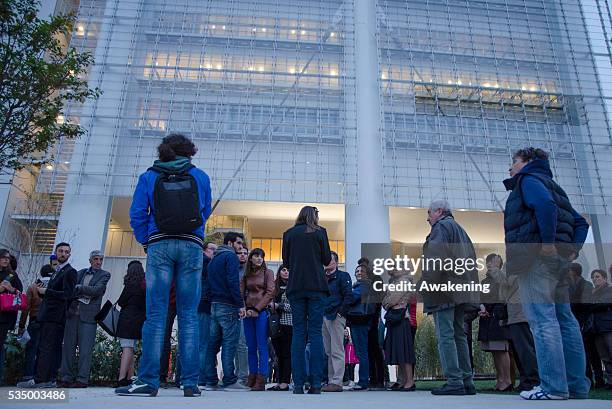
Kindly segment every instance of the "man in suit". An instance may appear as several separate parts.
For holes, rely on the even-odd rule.
[[[36,371],[34,379],[16,384],[21,388],[56,388],[56,380],[58,366],[57,359],[62,354],[62,343],[66,318],[66,312],[68,301],[72,298],[77,280],[77,272],[68,262],[71,252],[69,243],[62,242],[56,245],[55,253],[59,264],[45,288],[41,283],[36,289],[43,299],[37,318],[41,324],[40,333],[40,338]]]
[[[102,299],[111,276],[109,272],[101,269],[103,261],[103,253],[97,249],[90,253],[90,267],[79,271],[77,275],[77,282],[72,299],[69,300],[66,324],[64,331],[64,342],[62,352],[62,363],[60,371],[60,387],[81,388],[86,388],[88,384],[91,365],[92,353],[95,342],[97,324],[94,316],[100,311]],[[76,346],[79,350],[78,365],[78,372],[75,373]]]

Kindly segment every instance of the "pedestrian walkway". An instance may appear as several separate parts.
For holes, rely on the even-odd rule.
[[[156,398],[138,397],[116,397],[112,388],[69,389],[69,403],[49,404],[49,402],[32,402],[26,405],[28,409],[70,408],[99,409],[166,409],[170,407],[193,408],[269,409],[342,409],[346,408],[357,409],[386,409],[411,407],[421,409],[438,409],[442,408],[463,409],[520,409],[525,408],[576,409],[580,408],[599,409],[610,409],[610,401],[602,400],[578,400],[539,402],[531,402],[523,400],[516,395],[480,394],[473,396],[457,396],[434,397],[427,391],[419,391],[411,393],[391,392],[348,392],[298,396],[284,392],[204,392],[200,398],[183,398],[180,389],[160,389],[159,394]],[[17,408],[16,403],[1,399],[0,407]],[[0,388],[0,396],[6,396],[8,388]]]

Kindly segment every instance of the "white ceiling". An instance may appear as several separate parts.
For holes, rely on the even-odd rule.
[[[248,217],[251,227],[252,235],[256,237],[269,238],[280,238],[285,230],[292,226],[299,211],[306,204],[295,203],[246,201],[223,201],[215,211],[216,215],[244,215]],[[426,209],[400,208],[390,208],[390,222],[391,240],[407,243],[423,243],[430,229],[427,219]],[[474,242],[485,243],[503,243],[503,215],[499,213],[487,212],[465,212],[457,211],[453,213],[457,220],[466,230]],[[330,240],[344,240],[344,206],[339,204],[308,204],[318,206],[321,225],[327,228]],[[123,229],[129,229],[129,208],[131,204],[131,198],[114,198],[111,219],[112,224]]]

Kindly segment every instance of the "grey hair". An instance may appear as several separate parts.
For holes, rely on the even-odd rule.
[[[439,199],[432,201],[429,207],[430,210],[435,211],[440,209],[443,210],[444,215],[445,214],[451,214],[452,210],[450,205],[448,201],[443,199]]]

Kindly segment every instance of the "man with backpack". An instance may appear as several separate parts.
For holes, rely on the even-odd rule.
[[[142,330],[143,345],[138,377],[132,384],[115,390],[120,395],[156,396],[159,386],[160,357],[162,348],[171,286],[175,281],[179,337],[179,346],[184,397],[200,396],[200,392],[197,386],[199,374],[198,306],[201,293],[201,274],[203,259],[203,243],[205,223],[211,212],[211,191],[209,176],[191,163],[191,158],[198,150],[189,138],[179,134],[169,134],[158,147],[159,160],[139,177],[130,212],[131,224],[136,238],[144,247],[147,254],[146,291],[147,309],[146,320]]]

